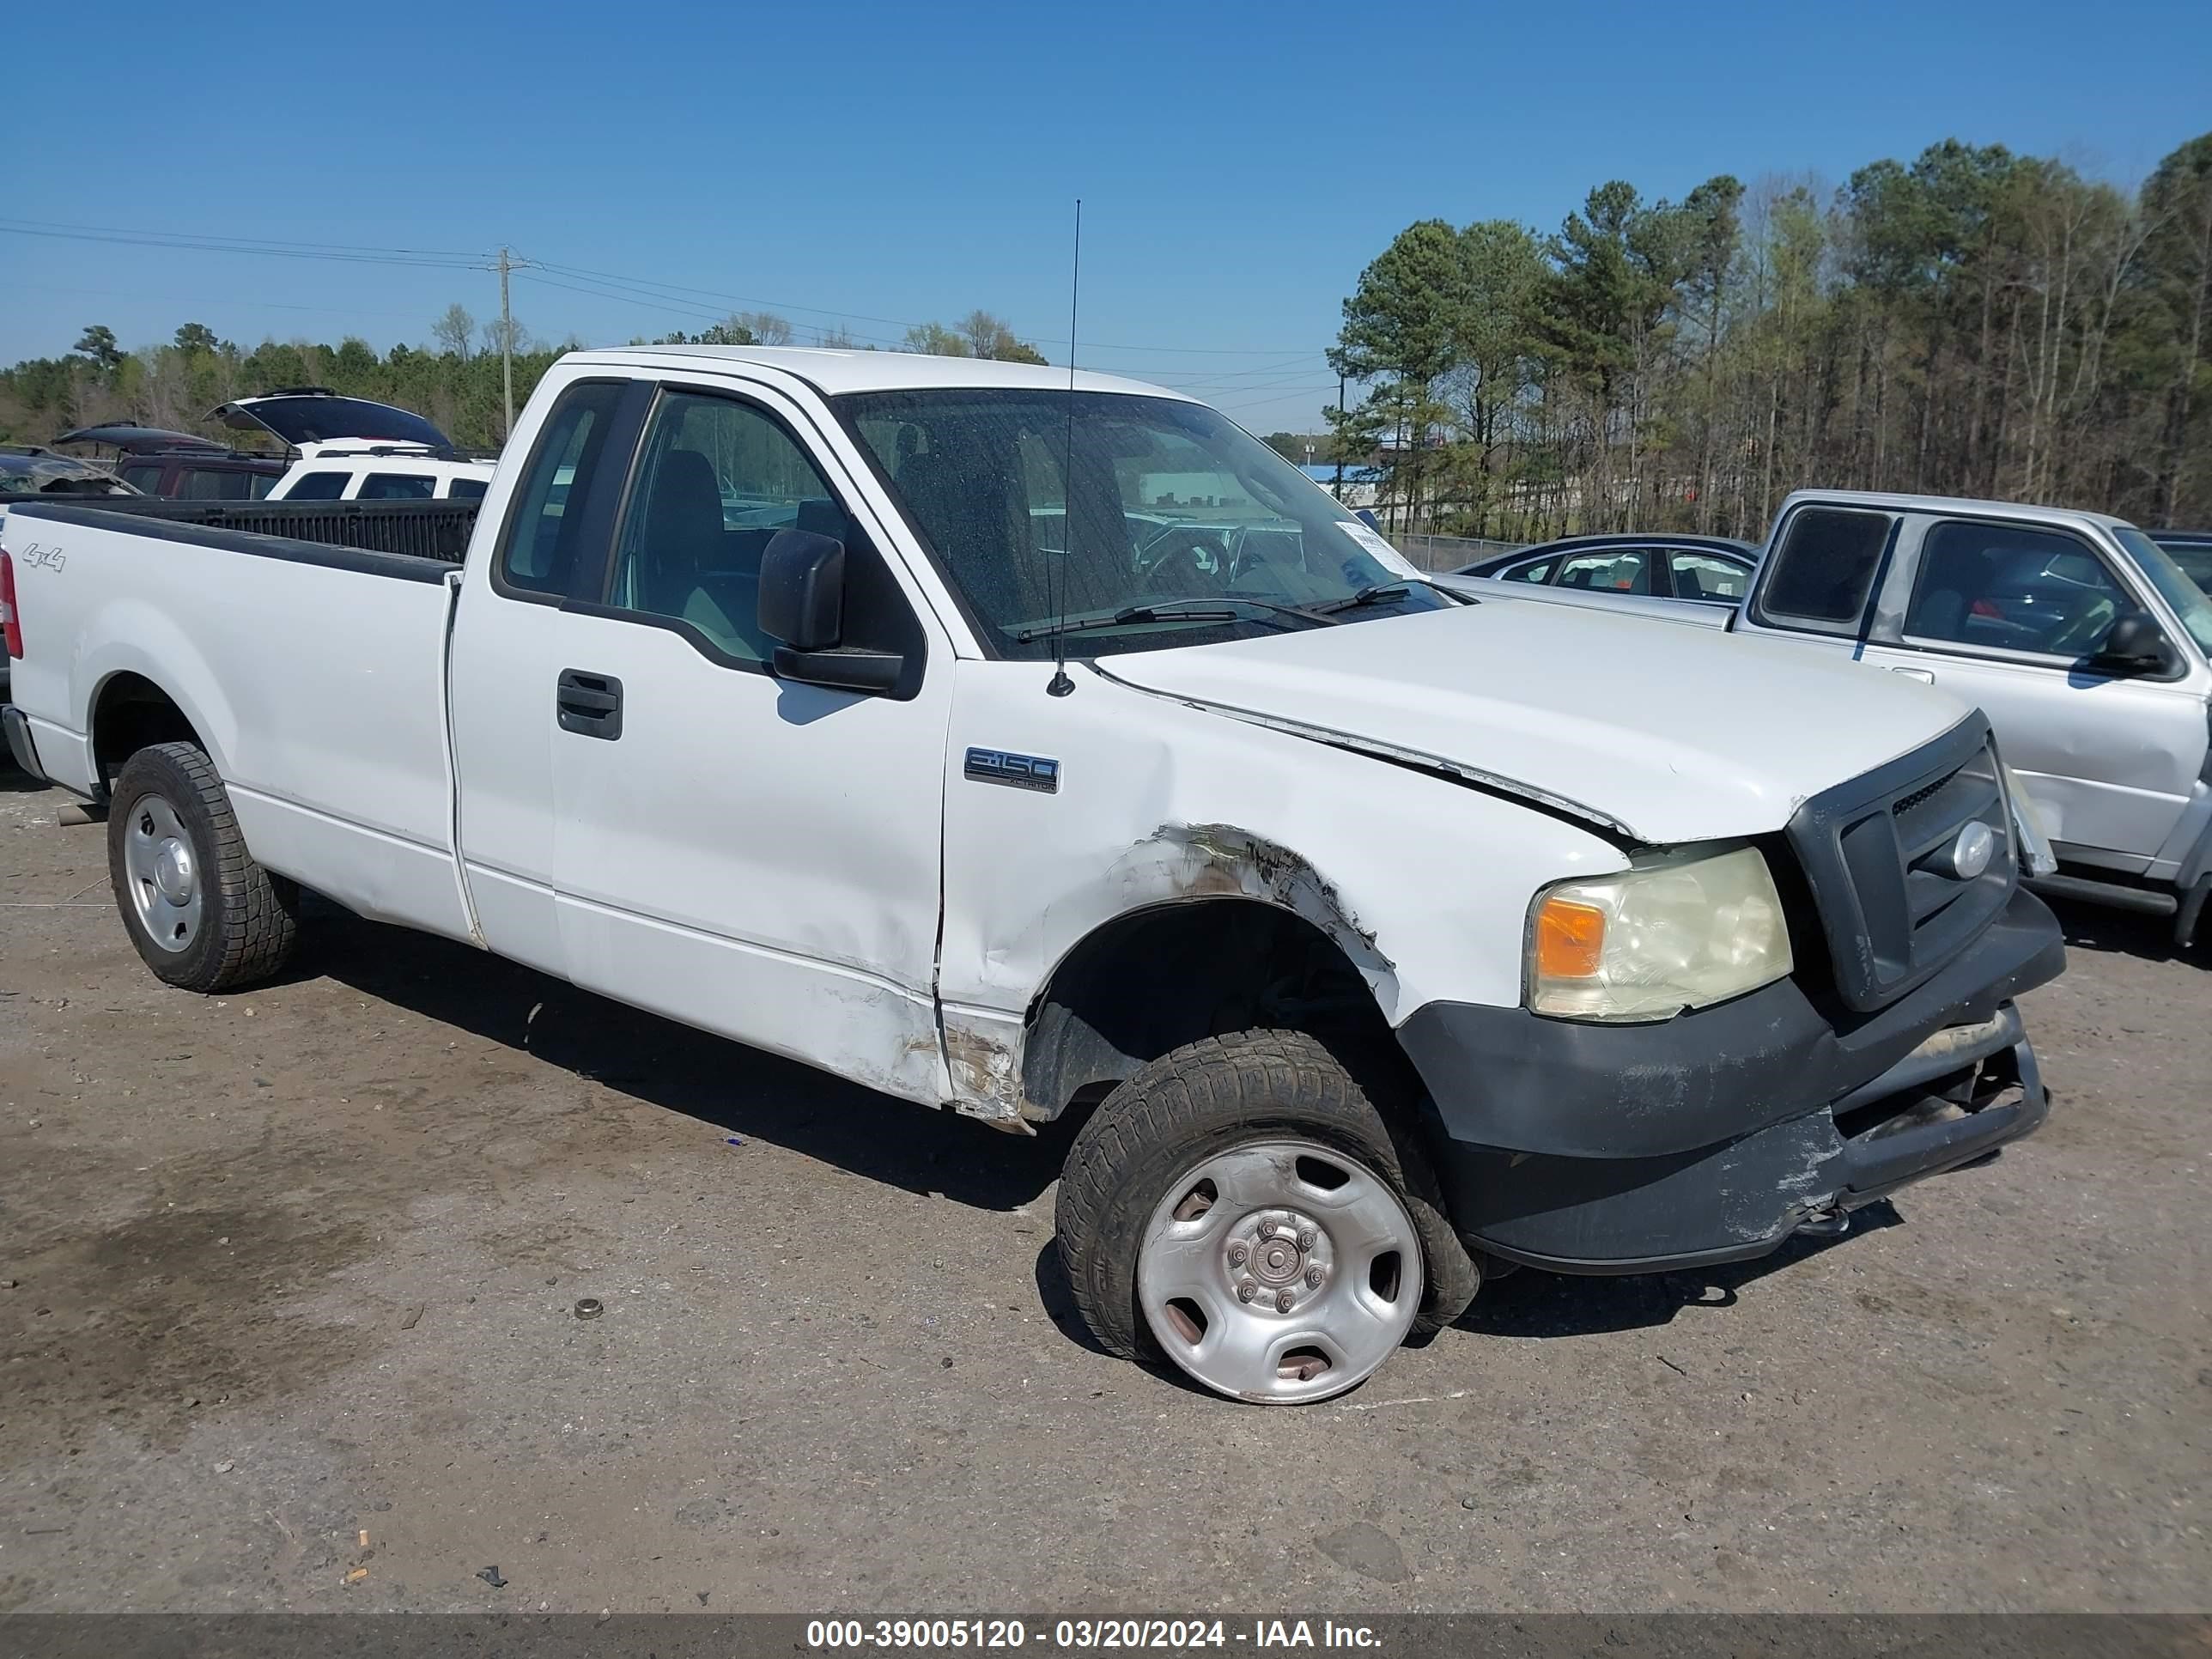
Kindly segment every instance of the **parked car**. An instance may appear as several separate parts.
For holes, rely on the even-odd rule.
[[[362,445],[349,440],[303,446],[301,458],[269,493],[270,500],[309,501],[475,500],[483,498],[495,470],[492,459],[460,451],[395,444]]]
[[[74,429],[53,440],[57,446],[90,447],[95,453],[112,450],[117,474],[146,496],[182,500],[245,501],[262,498],[282,476],[288,464],[280,457],[236,449],[196,434],[123,422],[109,422]]]
[[[1758,1256],[1917,1179],[1978,1160],[2037,1127],[2049,1109],[2014,998],[2062,971],[2057,923],[2017,880],[2030,843],[1981,716],[1929,686],[1680,629],[1443,592],[1269,447],[1200,402],[1129,380],[972,359],[746,348],[655,347],[564,356],[534,392],[461,565],[376,550],[410,517],[468,510],[442,502],[288,504],[289,538],[47,501],[17,509],[1,560],[21,700],[4,727],[24,763],[104,811],[121,923],[157,977],[210,994],[276,972],[295,939],[297,884],[890,1093],[1017,1132],[1083,1109],[1058,1195],[1058,1245],[1077,1307],[1113,1352],[1165,1357],[1206,1388],[1264,1404],[1324,1400],[1370,1376],[1410,1332],[1453,1319],[1498,1261],[1612,1273]],[[1143,560],[1131,519],[1185,512],[1145,489],[1170,472],[1194,527],[1233,510],[1238,544]],[[777,505],[780,524],[729,525],[730,501]],[[1060,550],[1039,549],[1036,508],[1063,507]]]
[[[1739,603],[1747,591],[1758,554],[1751,544],[1729,538],[1668,534],[1664,535],[1599,535],[1571,538],[1489,557],[1461,568],[1459,575],[1577,589],[1596,589],[1643,596],[1725,603]]]
[[[2190,577],[2200,589],[2212,595],[2212,531],[2156,531],[2147,532]]]
[[[1854,492],[1799,492],[1784,502],[1746,604],[1738,612],[1595,591],[1524,590],[1547,601],[1700,623],[1937,684],[1983,709],[2046,824],[2060,866],[2033,879],[2040,890],[2172,918],[2178,947],[2197,935],[2212,886],[2212,605],[2160,539],[2109,515],[2018,504]]]

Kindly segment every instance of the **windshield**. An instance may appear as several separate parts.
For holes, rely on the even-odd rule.
[[[2201,651],[2212,656],[2212,599],[2148,535],[2131,526],[2120,526],[2113,532],[2164,599],[2171,606]]]
[[[1208,407],[1173,399],[1091,392],[1072,394],[1064,392],[965,388],[848,395],[836,400],[995,650],[1006,657],[1049,658],[1055,617],[1085,624],[1069,648],[1083,656],[1257,635],[1309,624],[1284,608],[1316,611],[1314,620],[1349,621],[1452,605],[1383,540],[1271,449]],[[1366,601],[1331,614],[1322,608],[1364,594]]]

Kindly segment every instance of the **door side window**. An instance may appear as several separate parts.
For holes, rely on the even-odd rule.
[[[1650,594],[1650,555],[1645,549],[1624,548],[1599,550],[1568,557],[1562,565],[1555,584],[1563,587],[1603,590],[1643,595]]]
[[[1512,568],[1501,574],[1498,580],[1534,584],[1544,584],[1549,581],[1555,565],[1555,560],[1547,558]]]
[[[433,496],[435,480],[425,475],[378,473],[366,477],[356,498],[360,500],[428,500]]]
[[[245,501],[251,498],[251,475],[242,471],[208,468],[186,468],[182,477],[179,494],[185,500]]]
[[[125,482],[149,495],[159,495],[165,466],[160,463],[125,465],[118,474]]]
[[[628,382],[585,381],[563,392],[540,431],[504,526],[499,559],[494,568],[495,585],[513,596],[557,600],[567,596],[580,560],[586,556],[586,498]]]
[[[488,488],[487,482],[482,479],[457,477],[451,480],[447,495],[450,500],[480,500],[483,498]]]
[[[350,475],[343,471],[323,470],[304,473],[288,492],[285,499],[297,501],[334,501],[341,498]]]
[[[616,609],[679,622],[723,658],[750,665],[770,659],[775,645],[757,627],[757,597],[762,556],[770,538],[787,527],[816,532],[849,543],[853,534],[824,478],[796,441],[765,413],[744,403],[698,393],[671,391],[659,398],[649,423],[617,543],[609,604]]]
[[[1748,574],[1742,567],[1713,555],[1689,550],[1676,550],[1668,556],[1674,596],[1694,599],[1731,601],[1742,599],[1747,589]]]
[[[1909,639],[1983,649],[2026,653],[2071,661],[2092,654],[2118,617],[2134,607],[2128,596],[2087,544],[2069,535],[1996,524],[1952,521],[1929,530],[1903,632]]]

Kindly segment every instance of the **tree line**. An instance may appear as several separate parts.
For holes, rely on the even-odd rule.
[[[511,344],[517,406],[562,353],[582,344],[573,338],[559,346],[535,339],[518,323],[507,341],[499,319],[480,325],[465,307],[455,303],[433,324],[430,345],[397,344],[382,355],[356,336],[336,344],[267,340],[250,348],[221,338],[203,323],[186,323],[167,343],[125,350],[107,325],[90,325],[64,356],[26,360],[0,372],[0,442],[44,442],[77,427],[120,421],[217,437],[233,436],[206,419],[210,410],[229,400],[289,386],[316,386],[416,410],[465,447],[491,447],[503,439],[503,345]],[[998,317],[979,309],[950,327],[933,322],[909,329],[902,349],[1041,363],[1046,360]],[[770,312],[738,313],[693,334],[678,332],[629,343],[789,344],[795,341],[792,324]],[[866,349],[841,329],[819,333],[809,343]]]
[[[1329,361],[1358,387],[1356,403],[1323,411],[1346,459],[1374,459],[1386,477],[1386,507],[1401,527],[1534,540],[1571,532],[1675,529],[1756,537],[1795,487],[1861,488],[2026,500],[2109,510],[2151,526],[2212,520],[2212,133],[2176,149],[2133,193],[2052,161],[1953,141],[1862,168],[1831,194],[1802,181],[1714,177],[1675,202],[1647,200],[1628,182],[1601,184],[1549,236],[1509,220],[1411,224],[1359,276]]]

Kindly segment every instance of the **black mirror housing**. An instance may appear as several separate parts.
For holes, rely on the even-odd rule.
[[[795,528],[779,531],[763,550],[758,591],[758,623],[762,631],[780,642],[770,664],[778,678],[853,691],[888,694],[896,688],[906,659],[896,653],[842,647],[847,550],[837,538]]]
[[[794,651],[805,653],[835,649],[840,642],[842,626],[845,551],[842,543],[831,537],[798,529],[784,529],[770,538],[762,556],[758,593],[758,622],[762,631]]]
[[[2165,636],[2154,619],[2142,611],[2124,613],[2113,623],[2091,661],[2096,668],[2116,674],[2154,674],[2165,672],[2171,666],[2171,656]]]

